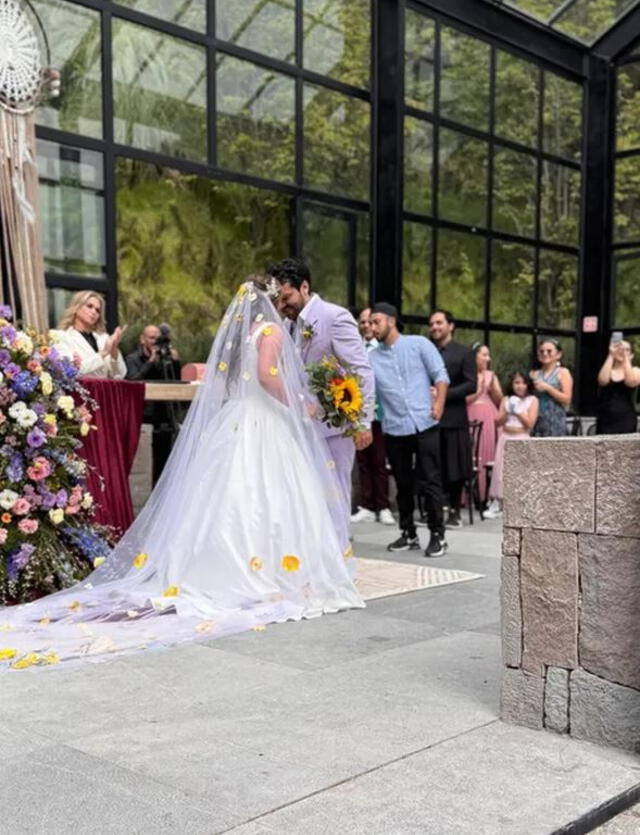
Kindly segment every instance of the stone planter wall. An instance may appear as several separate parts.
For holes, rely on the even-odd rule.
[[[149,424],[142,424],[141,429],[139,443],[129,477],[129,483],[134,511],[134,515],[138,514],[146,502],[152,490],[152,439],[153,427]]]
[[[507,443],[504,478],[505,500],[501,601],[502,619],[503,676],[501,717],[506,721],[534,728],[545,728],[595,742],[640,751],[640,435],[526,440]]]

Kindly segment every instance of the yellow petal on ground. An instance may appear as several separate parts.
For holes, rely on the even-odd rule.
[[[175,597],[179,595],[179,587],[174,585],[168,587],[163,591],[162,596],[165,597]]]
[[[282,559],[281,564],[283,569],[288,572],[294,572],[299,570],[300,565],[300,561],[298,557],[294,555],[285,555]]]
[[[29,667],[39,662],[39,657],[37,653],[30,653],[11,664],[11,669],[24,669]]]
[[[17,652],[15,649],[9,648],[0,649],[0,661],[9,660],[16,657]]]
[[[41,626],[48,626],[50,623],[50,619],[48,616],[44,616],[46,617],[41,618],[39,622],[40,627]]]
[[[263,567],[263,560],[258,557],[252,557],[249,562],[250,569],[255,572],[260,571]]]
[[[344,558],[347,559],[353,557],[354,553],[353,548],[350,544],[345,550],[344,553]]]
[[[50,651],[44,655],[44,660],[46,664],[55,664],[60,663],[60,658],[58,654],[54,651]]]
[[[200,633],[206,633],[211,632],[215,624],[213,620],[202,620],[196,627],[196,631]]]
[[[252,631],[261,632],[267,631],[266,630],[266,626],[264,625],[257,625],[252,627]]]
[[[96,557],[93,562],[94,569],[95,568],[97,568],[105,562],[106,558],[104,557]]]
[[[140,552],[134,559],[133,562],[133,566],[138,569],[142,568],[148,559],[148,554],[144,552]]]
[[[278,368],[274,366],[271,366],[269,370],[269,374],[272,376],[277,376],[279,372],[278,373]]]

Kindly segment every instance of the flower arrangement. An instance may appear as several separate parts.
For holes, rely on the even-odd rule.
[[[31,329],[20,330],[12,324],[12,313],[9,307],[0,304],[0,604],[5,605],[28,601],[70,585],[84,578],[111,549],[111,532],[92,523],[93,497],[83,488],[88,464],[76,453],[82,439],[91,429],[93,403],[78,380],[78,368],[75,362],[58,354],[51,336],[39,335]]]
[[[321,420],[329,426],[344,429],[343,434],[349,436],[362,430],[361,421],[364,414],[364,405],[360,377],[349,369],[342,366],[335,357],[326,356],[318,363],[311,363],[306,366],[311,389],[317,398],[324,412]]]

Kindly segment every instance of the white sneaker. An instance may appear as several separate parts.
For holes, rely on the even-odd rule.
[[[489,505],[486,511],[484,511],[483,515],[485,519],[493,519],[497,518],[502,515],[502,510],[498,501],[499,500],[493,499]]]
[[[395,525],[395,521],[394,517],[389,508],[380,510],[378,520],[381,524],[390,526]]]
[[[374,512],[362,507],[359,507],[358,511],[351,515],[351,522],[357,523],[362,522],[370,522],[375,521],[376,517]]]

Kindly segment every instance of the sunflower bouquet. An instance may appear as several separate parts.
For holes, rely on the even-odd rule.
[[[330,427],[343,429],[343,434],[347,436],[353,435],[362,430],[361,422],[364,415],[364,399],[362,393],[360,377],[350,369],[342,366],[334,356],[325,356],[320,362],[307,364],[306,369],[309,376],[310,388],[318,400],[323,411],[322,421]]]

